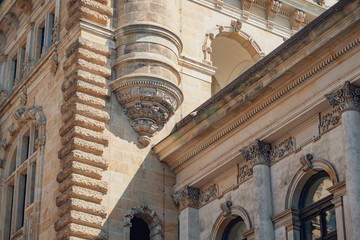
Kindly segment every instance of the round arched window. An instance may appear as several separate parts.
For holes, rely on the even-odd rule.
[[[301,194],[299,206],[301,210],[300,214],[301,226],[301,239],[308,240],[314,240],[337,239],[336,230],[336,222],[334,205],[331,202],[333,195],[326,189],[332,186],[332,182],[330,178],[326,172],[322,171],[310,178],[306,184]]]
[[[242,233],[247,230],[246,225],[241,217],[237,217],[230,222],[225,229],[222,239],[223,240],[241,240],[245,239],[242,234]]]

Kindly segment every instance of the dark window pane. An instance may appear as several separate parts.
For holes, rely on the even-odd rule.
[[[150,240],[150,231],[145,221],[144,221],[140,218],[134,217],[131,222],[132,224],[132,226],[130,230],[130,240]]]

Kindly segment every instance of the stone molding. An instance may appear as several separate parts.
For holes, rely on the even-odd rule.
[[[270,144],[265,143],[258,139],[256,141],[249,146],[241,150],[240,151],[243,157],[246,161],[252,161],[254,165],[264,165],[262,164],[268,165],[270,164],[271,146]]]
[[[325,95],[325,96],[332,107],[334,107],[339,106],[341,111],[353,110],[360,111],[360,88],[355,86],[348,81],[346,81],[343,86],[339,89],[329,94]]]
[[[128,227],[128,228],[132,227],[131,220],[135,217],[141,218],[143,220],[148,224],[150,231],[150,239],[159,239],[155,237],[159,235],[160,235],[160,239],[163,239],[163,236],[162,223],[155,211],[150,209],[147,205],[143,205],[139,206],[136,206],[127,211],[124,217],[124,227]]]
[[[175,162],[170,167],[171,170],[173,170],[194,157],[205,150],[212,145],[226,136],[261,112],[281,99],[289,93],[320,72],[328,66],[335,62],[339,58],[346,54],[350,51],[358,46],[360,42],[360,38],[357,38],[352,41],[344,46],[336,52],[329,56],[324,60],[289,84],[285,87],[281,89],[258,105],[248,112],[245,113],[239,117],[237,121],[211,138],[203,144],[188,154],[184,156]]]
[[[294,229],[296,230],[300,230],[300,226],[301,224],[299,220],[300,211],[299,210],[290,208],[282,212],[277,215],[272,217],[272,221],[274,225],[274,228],[277,229],[281,227],[285,227],[286,229],[286,231],[290,231]]]

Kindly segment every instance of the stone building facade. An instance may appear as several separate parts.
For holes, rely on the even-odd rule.
[[[325,197],[327,210],[335,209],[337,239],[355,239],[360,214],[356,204],[359,200],[356,131],[358,91],[356,87],[359,73],[359,1],[343,0],[327,11],[336,1],[210,0],[1,0],[0,11],[0,239],[136,239],[137,232],[147,232],[147,239],[222,239],[224,235],[233,234],[230,226],[240,226],[238,237],[250,239],[300,239],[302,228],[301,192],[310,182],[325,179],[330,194]]]

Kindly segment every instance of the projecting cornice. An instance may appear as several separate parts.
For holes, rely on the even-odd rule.
[[[330,70],[329,66],[347,58],[351,56],[351,52],[360,45],[360,37],[344,36],[347,30],[357,26],[357,22],[360,18],[357,10],[340,20],[332,15],[337,11],[346,11],[346,8],[359,8],[355,2],[347,1],[347,3],[337,4],[334,11],[329,13],[325,22],[319,19],[300,32],[243,74],[217,94],[194,111],[196,116],[186,116],[181,123],[177,123],[177,128],[170,136],[154,147],[155,152],[161,161],[167,162],[173,170],[190,160],[233,132],[237,128],[243,125],[267,109],[317,75],[323,74]],[[343,43],[335,51],[324,53],[321,46],[329,39],[339,39],[340,35]],[[330,34],[325,36],[316,30],[325,27]],[[319,59],[309,67],[308,62],[310,58]],[[270,87],[281,83],[280,87]],[[349,19],[358,19],[350,23]],[[318,56],[323,56],[320,60]],[[301,74],[300,69],[304,69]],[[299,73],[294,76],[294,72]],[[216,131],[213,130],[216,125]]]

